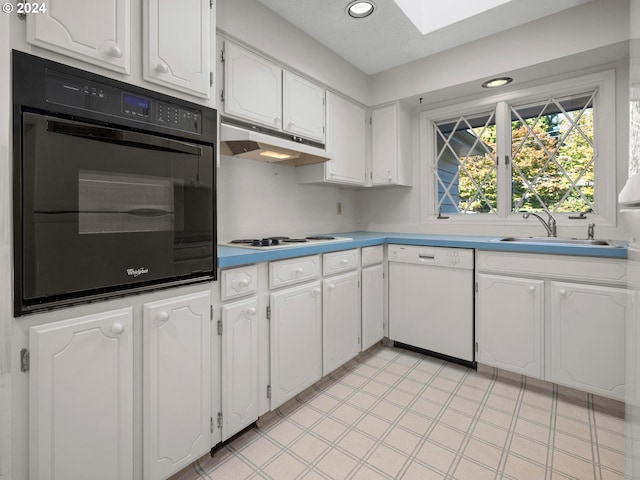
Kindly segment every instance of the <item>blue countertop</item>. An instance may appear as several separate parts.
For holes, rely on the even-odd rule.
[[[424,234],[413,234],[378,232],[341,232],[331,234],[340,237],[348,237],[354,240],[325,244],[296,246],[267,250],[262,250],[223,246],[218,246],[218,267],[222,268],[316,254],[369,246],[394,243],[398,244],[447,247],[470,248],[484,250],[506,251],[528,253],[556,254],[616,258],[627,258],[627,243],[615,241],[623,247],[616,248],[581,245],[526,243],[513,243],[496,241],[503,237],[489,236]]]

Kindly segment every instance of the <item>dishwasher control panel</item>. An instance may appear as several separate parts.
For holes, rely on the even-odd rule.
[[[450,268],[473,269],[474,265],[474,249],[423,246],[390,244],[388,247],[388,261],[395,262],[427,265]]]

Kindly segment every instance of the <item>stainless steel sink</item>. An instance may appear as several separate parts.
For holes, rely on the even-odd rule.
[[[608,240],[592,239],[585,239],[562,237],[503,237],[496,240],[500,242],[523,243],[549,244],[566,245],[580,245],[604,247],[615,248],[622,248],[622,246],[614,242]]]

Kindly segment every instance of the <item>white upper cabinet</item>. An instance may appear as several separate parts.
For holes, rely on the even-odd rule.
[[[284,71],[283,98],[283,130],[287,132],[324,143],[325,133],[325,90],[301,77],[288,71]]]
[[[145,28],[143,55],[143,78],[148,81],[204,98],[210,98],[211,79],[210,75],[211,34],[211,8],[209,0],[203,0],[187,2],[178,2],[171,0],[145,0],[144,5],[144,19],[143,24]]]
[[[364,185],[365,177],[365,147],[366,125],[366,111],[358,105],[335,94],[327,92],[327,140],[326,147],[331,160],[326,163],[326,179],[331,182]]]
[[[396,185],[411,185],[410,164],[410,126],[409,112],[396,103],[371,109],[371,159],[370,186]]]
[[[83,61],[126,74],[130,74],[130,0],[86,0],[82,1],[56,0],[47,0],[46,11],[27,15],[27,40],[30,44],[76,58]]]
[[[224,94],[224,110],[226,114],[237,116],[252,122],[256,122],[277,130],[282,129],[282,68],[260,56],[246,49],[227,41],[225,45]]]
[[[223,110],[225,114],[253,123],[259,124],[275,130],[323,143],[325,138],[325,89],[302,77],[287,70],[256,53],[230,42],[225,41],[224,66]]]
[[[366,112],[364,108],[332,92],[326,91],[326,149],[330,160],[325,163],[305,166],[297,169],[299,183],[328,184],[338,184],[348,186],[360,187],[365,185],[365,152],[366,130]]]

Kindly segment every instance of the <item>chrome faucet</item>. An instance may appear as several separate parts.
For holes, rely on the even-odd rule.
[[[549,217],[547,222],[542,217],[535,213],[527,212],[522,214],[522,218],[527,219],[531,216],[536,217],[542,224],[545,228],[547,232],[547,237],[556,237],[557,233],[556,220],[552,217],[550,213],[547,213]]]

